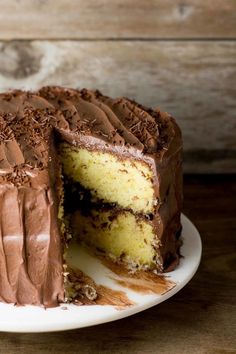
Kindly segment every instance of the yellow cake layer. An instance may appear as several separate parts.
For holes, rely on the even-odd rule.
[[[115,216],[114,211],[98,211],[93,209],[90,216],[83,216],[80,211],[75,212],[72,217],[71,223],[72,227],[72,231],[79,239],[81,241],[85,243],[93,249],[105,252],[106,255],[115,261],[121,260],[131,268],[137,267],[140,268],[152,268],[155,263],[155,255],[156,253],[153,247],[154,242],[157,246],[157,241],[155,241],[155,236],[152,225],[148,222],[144,220],[136,218],[131,212],[123,211]]]
[[[114,155],[107,153],[95,151],[92,152],[81,148],[76,148],[63,144],[60,149],[61,158],[63,166],[63,172],[75,181],[80,183],[83,187],[90,190],[93,197],[109,203],[117,203],[121,208],[131,209],[135,212],[152,213],[155,201],[152,182],[153,176],[153,172],[147,165],[136,160],[120,160]]]

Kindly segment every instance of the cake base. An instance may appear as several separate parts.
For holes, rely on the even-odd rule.
[[[81,270],[97,283],[114,291],[122,292],[134,305],[120,307],[118,309],[115,303],[111,306],[103,306],[99,305],[95,306],[88,305],[78,306],[71,304],[61,304],[61,306],[51,309],[47,309],[31,306],[18,307],[13,305],[0,303],[0,330],[5,332],[47,332],[74,329],[97,325],[124,318],[147,309],[160,303],[170,298],[184,287],[191,279],[197,270],[201,256],[201,241],[199,233],[189,219],[182,215],[181,220],[183,226],[182,235],[184,242],[180,252],[183,256],[180,261],[180,265],[173,271],[167,274],[167,281],[177,284],[167,291],[156,293],[143,294],[142,292],[119,285],[113,278],[117,276],[95,256],[93,256],[88,252],[79,244],[72,244],[69,246],[67,259],[68,265]],[[120,304],[119,297],[116,304]],[[113,303],[117,297],[113,297]],[[161,286],[158,282],[156,286]]]

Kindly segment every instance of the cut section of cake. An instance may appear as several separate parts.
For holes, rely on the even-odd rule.
[[[148,214],[154,212],[155,206],[157,202],[155,196],[153,185],[154,174],[151,168],[144,162],[139,160],[131,159],[121,153],[109,152],[108,148],[101,150],[89,150],[92,148],[72,147],[68,144],[62,144],[60,151],[61,159],[63,163],[63,172],[74,181],[79,183],[85,188],[90,191],[94,199],[102,200],[107,203],[115,203],[125,209],[131,209],[135,212]]]
[[[180,131],[174,120],[168,114],[146,108],[126,98],[113,99],[103,96],[100,92],[68,90],[63,90],[56,88],[44,88],[39,93],[64,114],[72,130],[80,125],[79,131],[75,131],[73,138],[64,135],[59,145],[60,156],[67,185],[65,199],[69,200],[70,206],[65,208],[70,217],[72,234],[85,244],[115,261],[123,264],[132,270],[139,269],[155,269],[159,271],[173,269],[179,260],[180,213],[182,205],[182,143]]]
[[[58,87],[46,87],[35,93],[16,91],[0,94],[0,272],[0,301],[19,305],[30,304],[48,307],[56,306],[62,302],[74,300],[73,286],[70,282],[70,276],[65,257],[70,235],[85,244],[93,250],[134,271],[138,269],[154,270],[160,272],[173,269],[178,263],[181,231],[180,216],[182,204],[182,143],[180,131],[174,120],[168,114],[146,108],[126,98],[114,99],[108,98],[97,91],[75,90]]]

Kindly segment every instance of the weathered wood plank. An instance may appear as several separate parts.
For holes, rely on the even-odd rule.
[[[217,37],[236,38],[236,0],[190,0],[186,1],[164,0],[152,0],[148,1],[136,0],[104,0],[99,2],[95,0],[86,1],[82,0],[33,0],[0,0],[0,39],[34,39],[38,38],[45,39],[55,39],[108,38],[205,38],[213,38]]]
[[[125,354],[229,354],[236,353],[236,307],[235,298],[236,286],[235,281],[236,275],[235,258],[236,240],[235,236],[236,224],[235,214],[236,210],[235,198],[236,190],[235,176],[205,176],[203,177],[188,177],[185,181],[185,206],[184,211],[197,226],[202,236],[203,248],[203,255],[199,270],[189,284],[177,294],[167,301],[141,313],[122,320],[93,327],[64,332],[32,334],[0,333],[1,353],[12,354],[49,354],[53,353],[82,354]]]
[[[125,95],[149,106],[159,105],[163,110],[167,110],[176,117],[183,131],[186,156],[186,168],[188,172],[231,172],[236,171],[236,160],[235,156],[236,146],[236,85],[236,42],[213,42],[209,43],[204,41],[189,42],[185,41],[169,42],[114,41],[110,42],[104,41],[94,42],[58,41],[54,42],[44,41],[0,42],[0,90],[5,90],[9,88],[36,88],[43,85],[54,84],[78,87],[98,88],[106,94],[113,96]],[[195,152],[200,150],[201,161]],[[223,156],[222,151],[227,152]]]

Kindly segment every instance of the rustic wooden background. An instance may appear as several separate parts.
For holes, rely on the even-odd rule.
[[[12,88],[22,88],[33,89],[46,84],[57,84],[76,87],[98,88],[106,94],[115,96],[124,95],[134,98],[145,105],[158,106],[172,113],[177,119],[183,131],[185,152],[185,172],[207,173],[236,172],[236,0],[230,0],[110,0],[0,0],[0,91]]]
[[[184,212],[196,225],[201,235],[203,244],[203,254],[201,264],[194,278],[177,294],[159,305],[135,315],[121,320],[92,327],[62,332],[32,334],[0,333],[0,354],[7,354],[236,354],[236,303],[235,299],[236,289],[236,217],[236,205],[235,201],[236,189],[236,182],[235,175],[207,175],[192,176],[188,175],[184,177],[185,193],[185,199]]]

